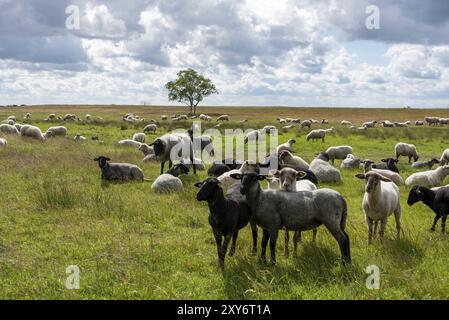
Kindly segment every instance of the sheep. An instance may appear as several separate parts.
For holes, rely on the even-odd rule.
[[[352,154],[348,154],[344,160],[342,162],[340,167],[342,168],[349,169],[355,168],[359,168],[361,162],[359,158],[356,157]]]
[[[289,122],[293,123],[297,123],[297,124],[301,123],[301,119],[299,118],[293,118],[289,120],[291,121]]]
[[[174,176],[170,174],[165,173],[158,176],[151,186],[151,188],[154,192],[159,193],[166,193],[164,194],[181,192],[184,190],[182,182],[179,178]]]
[[[340,124],[344,126],[351,126],[353,125],[352,122],[351,122],[347,120],[342,120]]]
[[[449,149],[445,149],[442,154],[439,161],[441,166],[445,165],[449,163]]]
[[[168,117],[167,115],[161,115],[161,120],[165,121],[169,118]]]
[[[329,124],[329,121],[326,119],[322,119],[321,122],[321,124]]]
[[[232,169],[228,166],[224,164],[220,163],[213,163],[213,164],[207,171],[208,176],[218,177],[227,172],[231,170]]]
[[[20,130],[23,125],[18,123],[15,123],[14,125],[18,131],[19,133],[20,131]]]
[[[312,122],[309,120],[304,120],[300,125],[301,129],[302,128],[308,127],[310,129],[312,125]]]
[[[153,146],[155,154],[159,159],[161,163],[161,175],[163,171],[166,160],[169,162],[169,168],[171,168],[173,161],[172,157],[179,157],[180,153],[188,149],[191,164],[193,161],[194,154],[193,145],[189,135],[184,133],[168,133],[154,140],[149,146]],[[172,155],[172,149],[176,147],[178,153]],[[196,167],[194,164],[193,169],[194,174],[196,174]]]
[[[282,118],[278,118],[276,119],[279,123],[283,124],[287,122],[286,119]]]
[[[74,138],[75,141],[85,141],[86,139],[87,138],[81,135],[82,134],[77,133]]]
[[[151,123],[144,127],[143,131],[144,133],[151,132],[153,134],[155,134],[157,130],[157,125],[153,123]]]
[[[291,125],[287,125],[282,127],[282,129],[290,129],[294,128],[294,126],[292,123]]]
[[[391,180],[398,186],[403,185],[404,181],[401,176],[397,173],[390,170],[380,169],[373,168],[372,166],[374,162],[368,159],[361,162],[364,164],[364,172],[366,173],[372,171],[377,173]]]
[[[86,114],[85,117],[86,120],[89,121],[93,118],[92,117],[90,114]]]
[[[384,120],[384,121],[379,122],[381,123],[382,127],[393,127],[396,125],[388,120]]]
[[[394,172],[399,173],[399,169],[397,168],[396,164],[398,161],[398,160],[391,158],[384,158],[386,159],[381,159],[382,164],[374,164],[373,163],[372,168],[378,169],[389,170]]]
[[[374,128],[377,122],[378,121],[373,120],[373,121],[364,122],[362,125],[362,127],[369,128]]]
[[[424,121],[425,120],[429,125],[429,126],[434,125],[440,124],[439,123],[440,118],[438,117],[425,117]]]
[[[127,180],[131,180],[144,181],[145,180],[143,171],[137,166],[132,164],[126,163],[109,163],[110,158],[103,156],[96,157],[94,161],[98,162],[99,166],[101,170],[101,180],[114,181],[120,180],[121,181]]]
[[[229,115],[221,115],[217,118],[217,122],[220,121],[229,121]]]
[[[449,118],[440,118],[439,120],[439,124],[445,125],[449,124]]]
[[[15,125],[15,121],[11,120],[9,120],[6,122],[10,125],[14,126]]]
[[[325,182],[341,182],[341,176],[339,170],[333,167],[329,162],[329,156],[325,152],[321,152],[310,164],[310,169],[316,176],[320,181]]]
[[[0,147],[4,147],[7,146],[7,140],[3,138],[0,138]]]
[[[49,136],[50,137],[52,133],[51,132],[47,132],[44,134],[42,134],[42,131],[38,127],[30,125],[23,125],[20,131],[20,135],[24,137],[28,137],[36,139],[42,141],[46,140]]]
[[[145,133],[135,133],[132,138],[132,140],[142,143],[145,143],[146,139],[146,137]]]
[[[141,148],[139,147],[143,144],[142,143],[134,140],[129,139],[126,139],[118,141],[118,145],[124,147],[128,147]]]
[[[267,177],[254,173],[233,174],[232,177],[242,182],[241,193],[245,195],[248,203],[252,211],[252,218],[255,223],[264,229],[263,233],[261,257],[265,262],[266,246],[270,239],[271,259],[272,264],[276,264],[276,243],[279,229],[284,229],[290,231],[302,231],[311,230],[323,224],[324,224],[339,244],[343,263],[351,263],[349,238],[345,231],[347,212],[347,204],[343,197],[336,191],[329,189],[322,189],[311,192],[309,191],[287,192],[278,190],[262,190],[259,182]],[[305,175],[304,172],[299,175]]]
[[[444,180],[449,174],[449,166],[445,165],[437,168],[437,169],[420,172],[414,173],[407,178],[405,182],[406,186],[412,186],[417,185],[427,187],[434,187],[443,185]]]
[[[313,142],[314,141],[321,139],[323,143],[324,142],[325,142],[326,131],[322,129],[315,129],[317,130],[312,130],[306,137],[306,138],[308,142],[311,138]]]
[[[11,115],[7,117],[7,120],[10,121],[16,122],[17,121],[17,117],[13,115]]]
[[[360,127],[355,128],[355,127],[351,129],[357,129],[357,131],[362,132],[362,131],[366,131],[368,127],[364,126]]]
[[[416,120],[415,123],[416,126],[423,126],[424,124],[424,122],[420,120]]]
[[[258,170],[258,166],[254,164],[249,164],[248,161],[244,161],[240,167],[239,169],[233,169],[224,173],[217,178],[220,182],[224,190],[227,190],[235,183],[239,181],[231,177],[232,174],[239,173],[247,173],[252,172],[256,173]]]
[[[16,135],[19,135],[20,133],[18,129],[13,125],[5,124],[0,124],[0,133]]]
[[[147,144],[146,143],[142,143],[139,147],[138,149],[145,155],[143,156],[154,155],[154,149]]]
[[[24,120],[28,120],[31,119],[31,114],[30,113],[26,113],[24,116]]]
[[[395,127],[408,127],[409,123],[410,122],[394,122]]]
[[[368,229],[368,243],[371,244],[374,234],[374,238],[377,232],[378,223],[380,220],[380,231],[379,229],[380,240],[382,243],[388,216],[394,213],[396,223],[397,239],[400,235],[401,225],[400,219],[401,215],[400,194],[398,186],[391,180],[376,172],[371,171],[364,174],[357,174],[356,177],[365,181],[365,191],[362,204]]]
[[[248,132],[247,132],[244,138],[244,144],[247,144],[249,140],[250,141],[255,141],[257,142],[261,134],[262,133],[258,131],[260,130],[253,130]]]
[[[353,150],[351,146],[337,146],[333,147],[329,147],[326,151],[327,154],[332,163],[333,164],[334,164],[334,160],[337,159],[341,160],[345,159],[348,154],[352,154],[353,152]]]
[[[56,126],[48,128],[46,132],[51,134],[52,137],[61,136],[59,137],[64,137],[67,135],[67,131],[68,131],[66,127],[62,126]]]
[[[396,159],[398,160],[400,156],[407,156],[409,159],[409,163],[411,163],[411,159],[413,158],[415,162],[419,159],[419,156],[416,149],[416,146],[412,144],[402,143],[398,143],[395,145],[395,149]]]
[[[286,142],[278,146],[276,150],[277,150],[277,154],[279,154],[283,151],[287,151],[292,152],[292,147],[296,142],[296,140],[292,139],[291,139]]]
[[[449,187],[447,186],[438,188],[437,190],[429,189],[423,186],[415,186],[410,190],[407,202],[408,205],[411,206],[417,202],[421,201],[435,212],[436,216],[434,219],[431,229],[431,231],[435,231],[436,225],[439,219],[441,218],[441,232],[445,234],[445,228],[446,220],[449,210]]]
[[[295,156],[290,152],[286,150],[283,150],[279,155],[280,164],[283,165],[287,165],[290,167],[296,168],[300,170],[308,170],[309,168],[309,164],[299,156]]]
[[[207,201],[210,213],[208,220],[215,238],[217,247],[219,266],[223,268],[228,245],[232,237],[232,242],[229,256],[233,256],[235,252],[236,243],[238,235],[238,231],[246,226],[250,222],[251,216],[251,210],[245,198],[237,191],[241,186],[240,182],[236,183],[233,187],[235,191],[229,192],[225,196],[219,181],[215,178],[209,178],[194,185],[200,189],[197,194],[197,201]],[[253,232],[253,253],[257,245],[257,230],[255,224],[251,224]]]
[[[268,126],[264,126],[261,130],[261,132],[267,134],[267,133],[271,133],[273,136],[274,132],[278,129],[275,126],[271,125],[266,125]]]
[[[188,174],[190,170],[189,169],[185,164],[181,163],[175,165],[166,172],[166,173],[171,175],[175,177],[179,177],[180,174]]]
[[[437,159],[434,158],[428,161],[422,161],[414,162],[411,166],[411,167],[416,169],[417,168],[423,168],[427,167],[428,169],[432,169],[433,165],[438,164],[441,162]]]

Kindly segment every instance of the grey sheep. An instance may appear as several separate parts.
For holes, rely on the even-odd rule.
[[[339,170],[332,166],[329,162],[329,157],[325,152],[321,152],[310,164],[310,171],[312,171],[321,182],[341,182],[341,176]]]
[[[145,180],[143,171],[137,166],[132,164],[126,163],[109,163],[110,158],[104,156],[100,156],[93,161],[97,161],[101,170],[101,177],[103,180],[114,181],[119,181],[134,180],[141,181]]]

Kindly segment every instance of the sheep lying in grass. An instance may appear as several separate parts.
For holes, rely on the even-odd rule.
[[[142,143],[145,143],[146,139],[146,137],[145,133],[135,133],[132,138],[132,140]]]
[[[19,135],[20,132],[19,131],[14,125],[6,124],[0,124],[0,133],[15,135]]]
[[[285,150],[286,151],[292,152],[293,143],[294,144],[297,142],[293,139],[291,139],[286,142],[282,144],[277,147],[277,153],[279,154],[283,151]]]
[[[132,164],[126,163],[109,163],[110,158],[104,156],[100,156],[93,161],[97,161],[101,170],[101,177],[103,180],[114,181],[119,181],[132,180],[141,181],[145,180],[143,171],[137,166]]]
[[[26,137],[28,137],[42,141],[46,140],[47,138],[51,136],[51,132],[47,132],[44,134],[42,134],[42,131],[38,127],[30,125],[23,125],[20,131],[21,136]]]
[[[375,172],[391,180],[398,186],[403,185],[404,181],[401,176],[397,173],[393,171],[384,169],[378,169],[371,167],[374,163],[373,161],[369,160],[365,160],[361,162],[364,164],[364,169],[365,173],[367,173],[371,171]]]
[[[252,211],[253,221],[263,229],[262,249],[261,258],[265,261],[266,248],[269,240],[270,242],[271,256],[271,262],[276,264],[276,245],[279,229],[284,229],[295,231],[302,231],[311,230],[323,224],[324,224],[339,244],[343,263],[351,261],[350,252],[349,238],[344,230],[346,225],[347,207],[346,202],[342,196],[334,190],[326,189],[317,190],[313,192],[307,191],[289,192],[274,190],[262,190],[259,182],[267,177],[252,173],[245,174],[232,174],[233,178],[242,181],[241,193],[245,195],[248,203]]]
[[[391,158],[386,158],[381,160],[382,163],[380,164],[374,164],[373,163],[372,168],[378,169],[389,170],[394,172],[399,173],[399,169],[397,168],[396,164],[398,161],[398,160]]]
[[[348,154],[352,154],[354,152],[353,151],[352,147],[348,146],[336,146],[332,147],[329,147],[326,151],[327,154],[329,158],[333,165],[335,159],[344,160]]]
[[[134,140],[128,139],[123,139],[125,140],[120,140],[118,143],[119,146],[126,147],[141,148],[139,147],[143,144],[142,143]]]
[[[209,168],[207,172],[208,176],[218,177],[227,172],[231,170],[230,167],[222,163],[213,163],[213,165]]]
[[[384,233],[387,222],[388,216],[394,213],[396,222],[397,237],[399,238],[401,225],[400,224],[401,211],[400,200],[400,194],[398,186],[394,184],[391,180],[375,172],[372,171],[365,174],[357,174],[356,177],[365,181],[365,193],[363,198],[362,205],[365,215],[366,221],[368,228],[368,242],[371,243],[377,232],[378,222],[380,221],[381,224],[379,233],[381,242],[383,239]]]
[[[439,161],[441,166],[445,165],[449,163],[449,149],[445,149],[442,154]]]
[[[341,176],[339,170],[335,168],[328,162],[329,160],[327,153],[321,152],[310,164],[310,169],[316,176],[321,182],[341,182]]]
[[[419,159],[419,156],[416,149],[416,146],[412,144],[402,143],[397,143],[395,147],[396,160],[398,160],[400,156],[405,156],[409,158],[409,163],[411,163],[411,159],[413,158],[415,162]]]
[[[279,155],[280,164],[290,166],[288,167],[298,168],[298,170],[308,170],[309,168],[309,164],[299,156],[295,156],[290,152],[286,150],[283,150]]]
[[[219,181],[215,178],[209,178],[194,185],[200,189],[197,194],[197,201],[207,201],[209,208],[209,223],[216,241],[218,255],[219,265],[223,268],[228,245],[232,237],[232,243],[229,256],[233,256],[235,252],[238,231],[248,225],[251,218],[251,211],[244,197],[238,191],[229,193],[225,196]],[[253,245],[257,240],[257,232],[255,240],[253,232]],[[239,182],[234,185],[237,189],[241,186]]]
[[[349,169],[358,168],[360,167],[361,160],[353,155],[354,154],[348,154],[344,160],[342,162],[340,167],[345,169]]]
[[[439,164],[441,162],[437,159],[434,158],[428,161],[420,161],[414,162],[411,166],[411,167],[416,169],[419,168],[425,168],[432,169],[432,168],[435,164]]]
[[[4,147],[7,146],[7,140],[3,138],[0,138],[0,147]]]
[[[414,173],[407,178],[405,182],[406,186],[412,186],[417,185],[427,187],[434,187],[443,185],[443,181],[449,174],[449,166],[445,165],[437,168],[437,169],[420,172]]]
[[[184,174],[188,174],[190,170],[189,169],[185,164],[181,163],[175,165],[167,171],[167,174],[169,174],[175,177],[179,177],[179,175]]]
[[[68,131],[66,127],[64,126],[56,126],[48,128],[46,132],[50,134],[50,136],[54,137],[61,136],[59,137],[64,137],[66,136]]]
[[[421,201],[435,212],[436,216],[432,225],[431,231],[435,231],[436,225],[439,219],[441,218],[441,232],[445,234],[445,228],[446,220],[449,210],[449,187],[447,186],[438,188],[437,190],[433,190],[422,186],[415,186],[410,190],[407,202],[410,207],[417,202]]]

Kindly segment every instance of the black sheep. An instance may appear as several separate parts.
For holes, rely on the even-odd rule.
[[[434,190],[421,186],[415,186],[410,190],[407,202],[410,207],[415,203],[421,201],[426,205],[432,209],[436,214],[431,230],[434,231],[437,223],[441,217],[441,228],[443,234],[445,232],[445,228],[446,220],[449,209],[449,187],[442,187],[438,189]]]
[[[185,164],[181,163],[175,165],[166,172],[167,174],[171,174],[173,176],[177,177],[181,174],[188,174],[190,170],[189,169]]]

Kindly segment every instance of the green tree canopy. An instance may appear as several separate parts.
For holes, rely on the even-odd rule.
[[[212,94],[218,94],[218,92],[211,80],[206,78],[189,67],[188,69],[179,71],[177,74],[178,78],[174,81],[169,82],[164,86],[168,91],[168,97],[170,101],[176,101],[186,103],[190,109],[190,113],[196,113],[196,107],[204,98]]]

